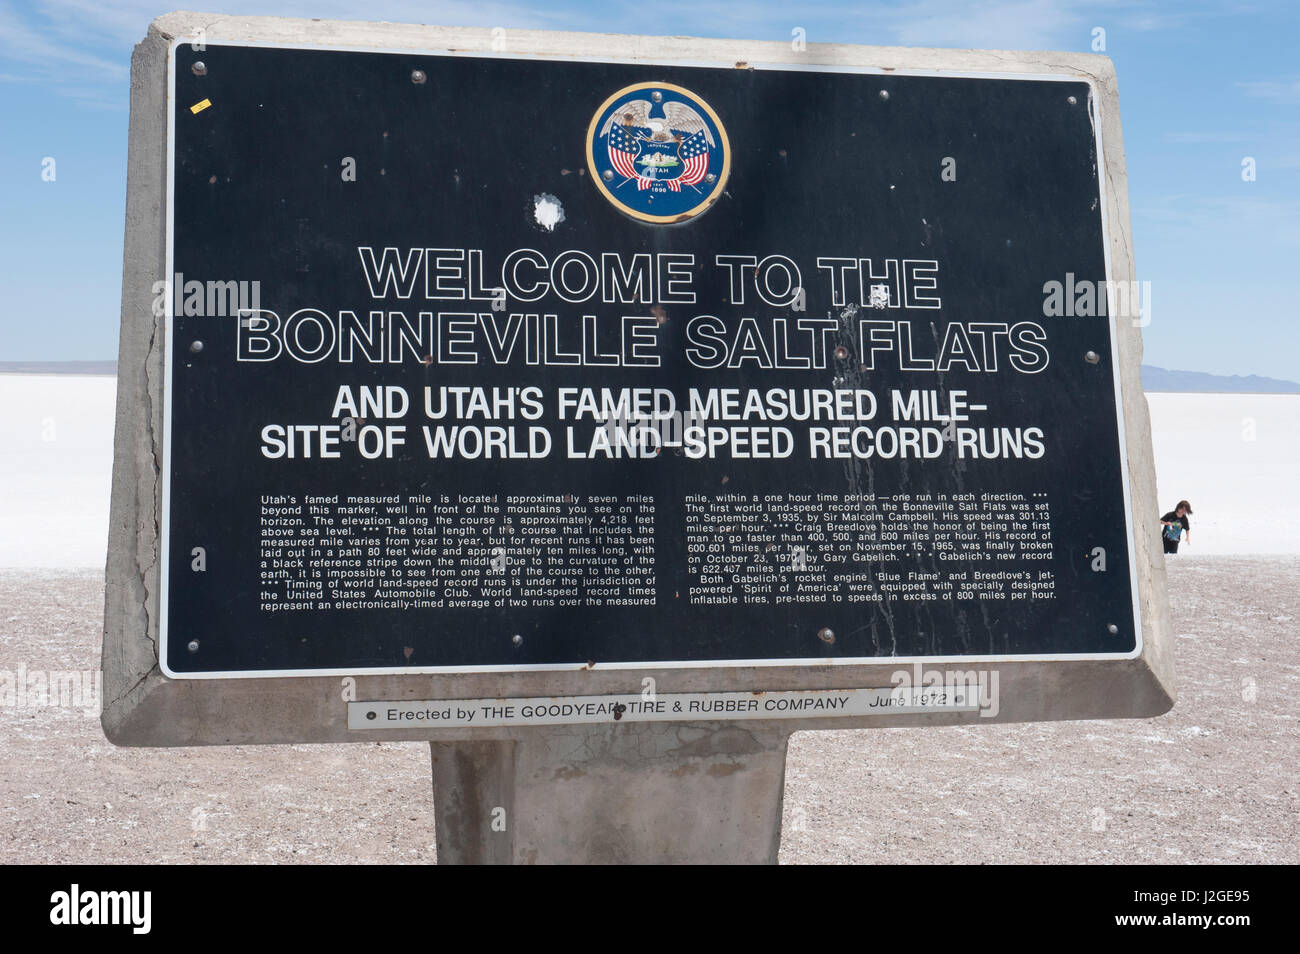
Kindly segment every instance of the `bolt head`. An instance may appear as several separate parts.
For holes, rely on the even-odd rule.
[[[1070,105],[1077,105],[1077,96],[1072,95],[1067,98],[1067,103]]]
[[[417,69],[412,71],[410,76],[412,83],[417,85],[424,84],[427,79],[425,72]]]
[[[198,640],[192,640],[187,644],[187,648],[190,653],[196,653],[198,650],[200,645]]]
[[[654,91],[652,94],[652,100],[657,103],[662,102],[663,98],[662,92],[658,91]]]
[[[517,647],[523,644],[523,637],[519,634],[515,634],[512,638],[512,644]]]
[[[606,181],[612,181],[613,175],[613,171],[606,169],[602,174],[602,178]]]
[[[1097,352],[1089,350],[1085,355],[1085,359],[1088,363],[1095,364],[1099,363],[1100,357]]]
[[[202,61],[195,61],[191,68],[195,76],[204,76],[207,72],[206,64]]]
[[[204,347],[202,340],[195,340],[190,343],[189,350],[193,353],[198,353],[202,351]]]
[[[879,98],[882,100],[887,100],[891,97],[888,91],[883,89],[879,91]]]

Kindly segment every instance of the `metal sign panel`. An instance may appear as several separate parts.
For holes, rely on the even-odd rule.
[[[1077,289],[1106,289],[1101,156],[1093,86],[1077,79],[658,65],[484,56],[392,53],[176,42],[172,55],[167,383],[162,658],[172,677],[704,665],[822,665],[869,661],[1134,656],[1141,650],[1114,343],[1104,297],[1076,310]]]
[[[744,714],[799,729],[1156,715],[1173,704],[1172,654],[1146,418],[1115,74],[1104,56],[903,49],[511,31],[503,48],[490,30],[173,14],[159,18],[134,53],[121,355],[104,637],[105,729],[115,743],[145,745],[386,739],[516,740],[544,721],[370,721],[357,706],[554,703],[599,723],[629,699],[693,699],[710,710],[634,714],[725,723],[730,699],[854,698],[856,705]],[[935,687],[980,686],[974,706],[870,705]]]

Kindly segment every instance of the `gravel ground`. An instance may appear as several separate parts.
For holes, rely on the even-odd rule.
[[[1180,697],[1175,709],[1154,720],[799,733],[791,741],[787,774],[782,863],[1220,862],[1300,863],[1297,699],[1300,694],[1300,630],[1294,603],[1300,588],[1300,558],[1179,557],[1170,561]],[[0,706],[0,863],[297,862],[378,863],[435,861],[428,747],[412,743],[232,747],[158,750],[114,748],[102,735],[97,717],[55,708]],[[104,590],[99,572],[4,571],[0,577],[0,672],[97,669]]]

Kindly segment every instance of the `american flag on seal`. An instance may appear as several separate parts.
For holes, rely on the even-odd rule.
[[[709,163],[709,147],[707,137],[707,130],[701,130],[682,142],[679,149],[679,154],[685,165],[682,175],[678,178],[669,180],[667,184],[674,191],[679,191],[683,184],[692,186],[702,181],[706,174]]]
[[[646,188],[652,180],[640,175],[633,164],[640,150],[639,137],[634,128],[615,123],[609,133],[608,146],[610,161],[616,171],[625,177],[643,180],[645,184],[638,182],[638,189]]]
[[[638,99],[629,101],[615,108],[601,130],[601,135],[606,136],[610,161],[613,168],[627,180],[636,179],[638,191],[648,189],[657,181],[662,181],[671,191],[680,192],[683,185],[693,186],[705,179],[710,159],[710,150],[716,144],[707,125],[697,111],[684,102],[672,101],[661,103],[663,118],[649,116],[656,105],[649,100]],[[678,155],[683,164],[680,176],[663,179],[642,175],[635,165],[641,151],[641,141],[668,141],[678,139]]]

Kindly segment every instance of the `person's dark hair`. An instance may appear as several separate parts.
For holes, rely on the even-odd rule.
[[[1175,509],[1176,510],[1180,508],[1184,509],[1189,514],[1193,513],[1192,509],[1188,501],[1184,500],[1179,501]]]

